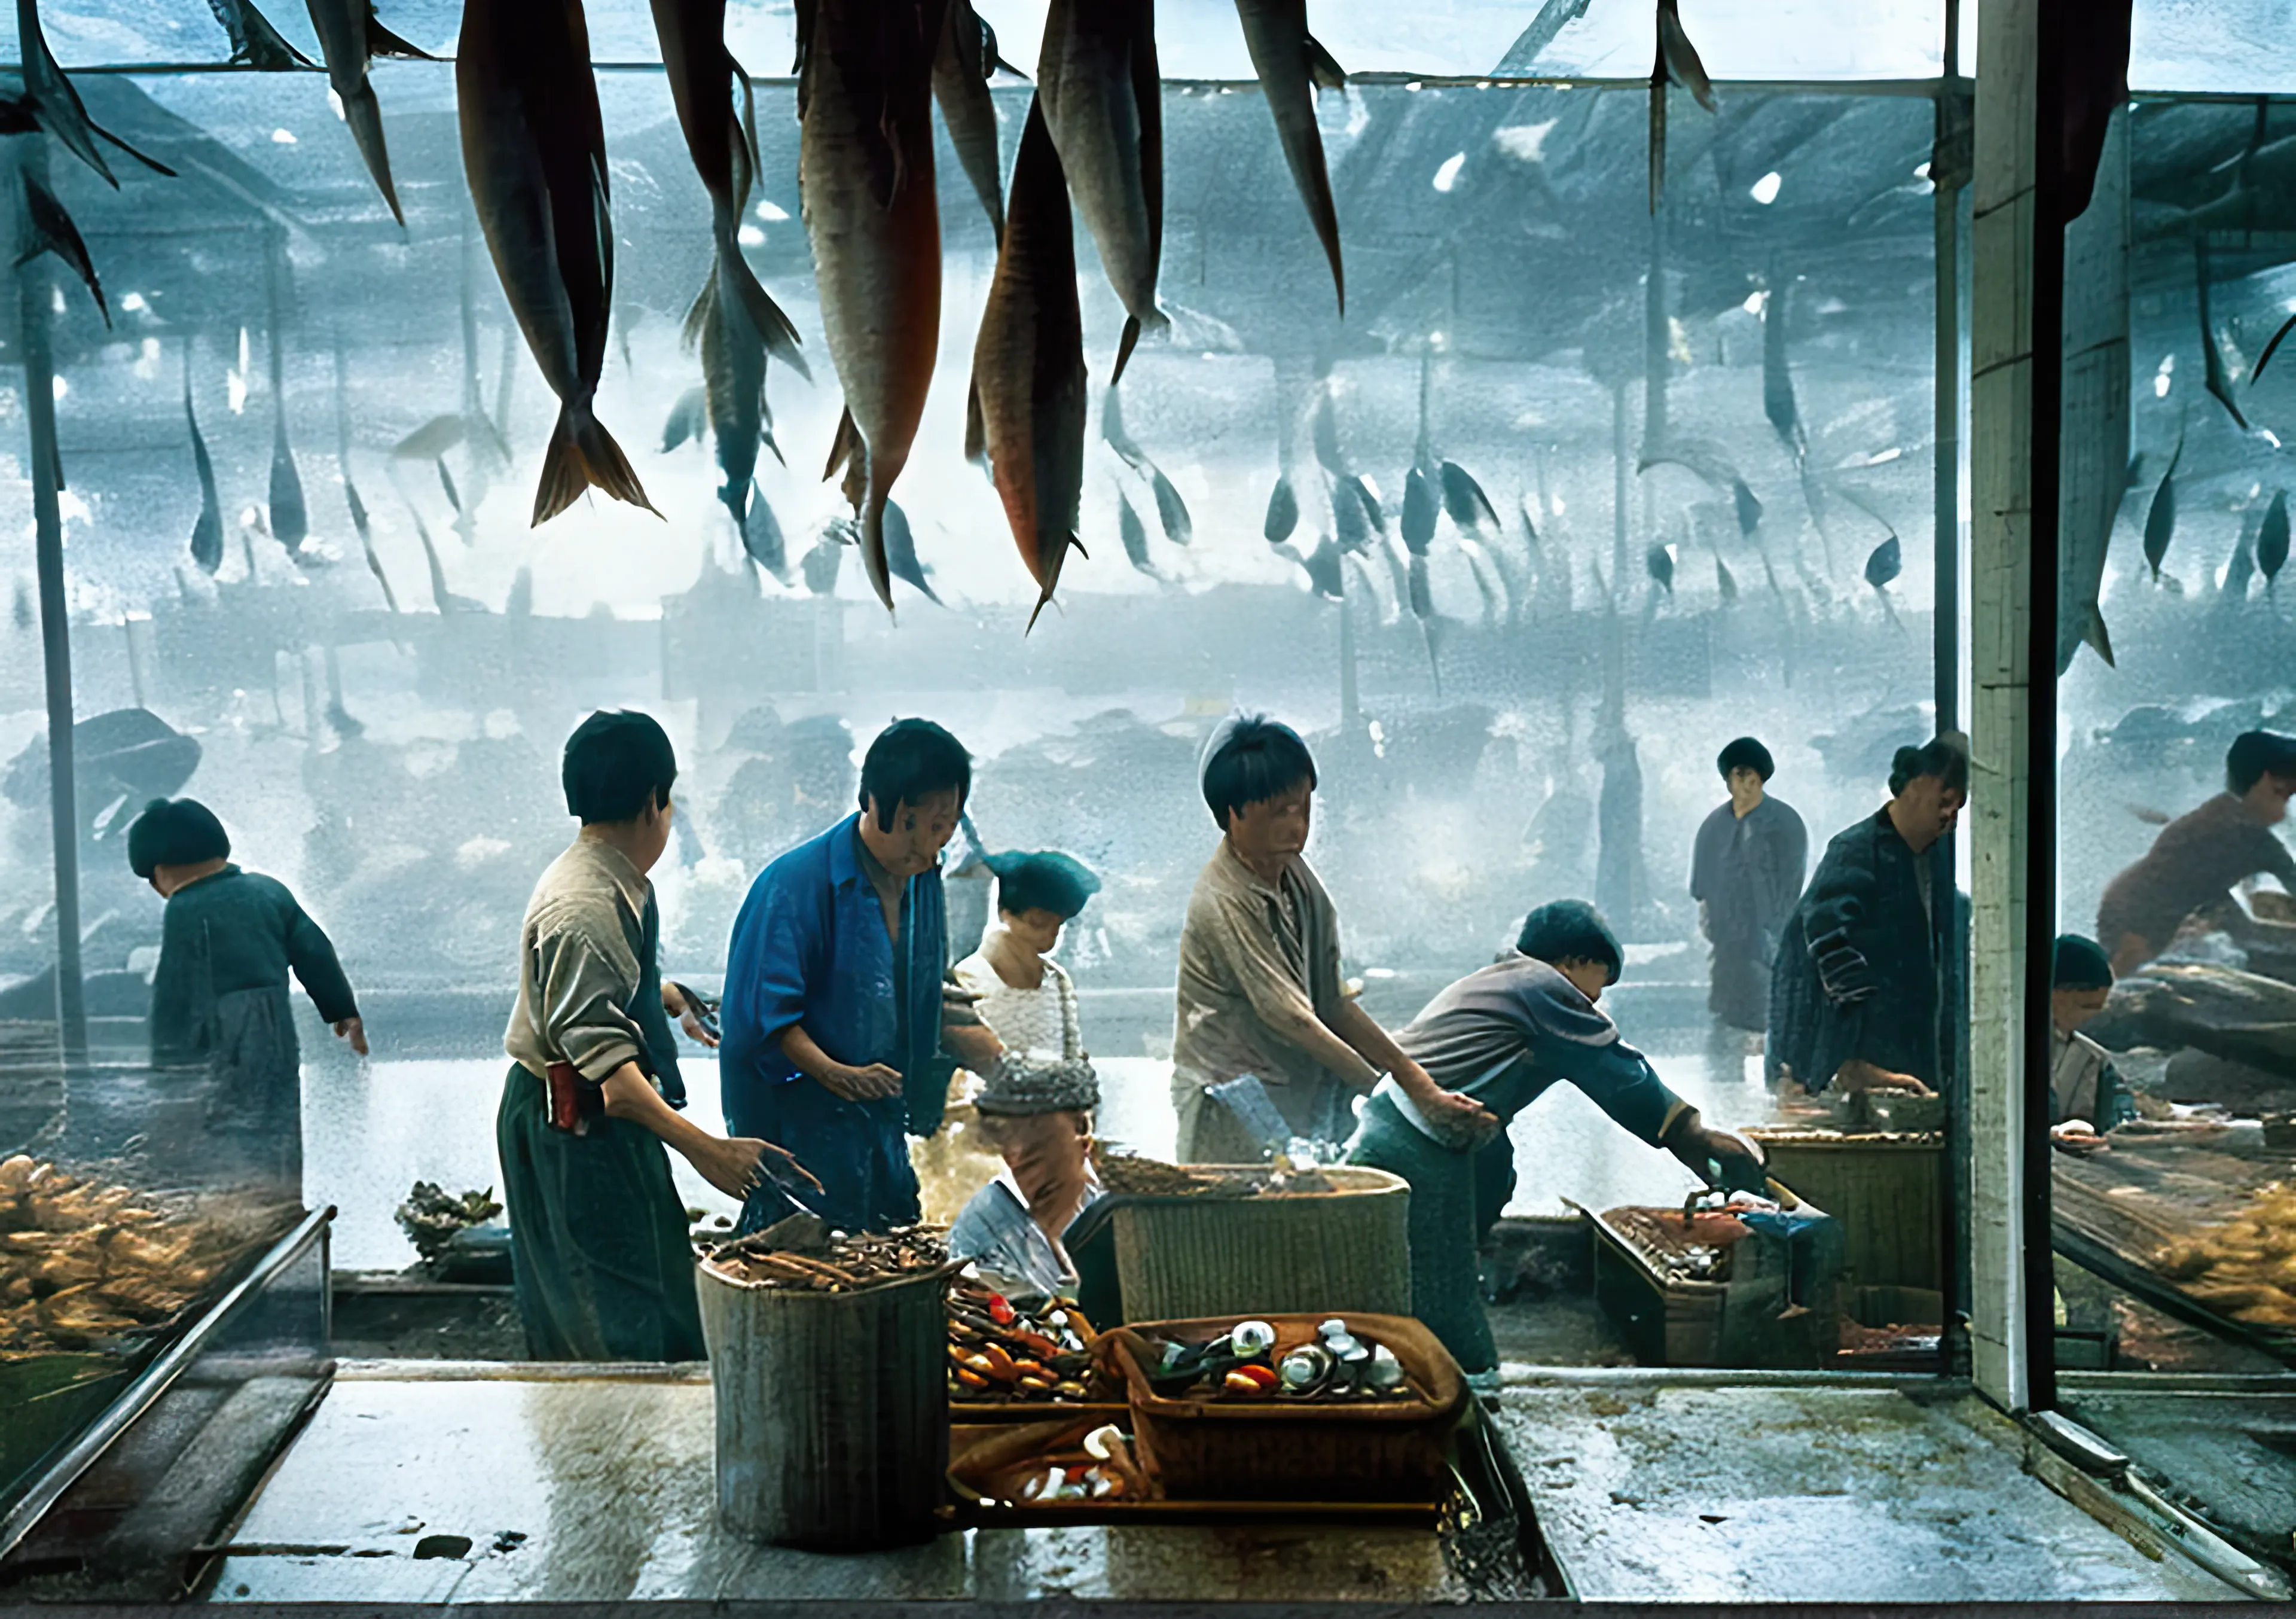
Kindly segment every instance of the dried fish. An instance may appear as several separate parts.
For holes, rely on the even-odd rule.
[[[932,89],[963,169],[988,214],[997,245],[1001,247],[1004,225],[997,118],[988,84],[997,65],[994,34],[973,10],[969,0],[949,0],[932,73]]]
[[[977,341],[968,412],[966,454],[988,463],[1025,565],[1040,590],[1029,627],[1053,596],[1068,552],[1077,548],[1087,400],[1069,196],[1039,97],[1032,102],[1012,177],[1007,227]]]
[[[324,58],[331,86],[365,164],[395,218],[403,227],[405,220],[391,175],[378,99],[368,77],[372,59],[381,56],[430,61],[427,54],[384,28],[375,17],[373,0],[307,0],[307,6]]]
[[[1344,87],[1345,72],[1308,31],[1305,0],[1235,0],[1248,50],[1277,129],[1280,145],[1329,261],[1341,312],[1344,314],[1345,291],[1338,221],[1313,101],[1317,89]]]
[[[1161,88],[1155,46],[1153,0],[1052,0],[1042,38],[1037,95],[1071,194],[1095,241],[1105,273],[1128,313],[1110,382],[1119,382],[1143,329],[1160,330],[1168,324],[1155,304],[1161,233],[1162,189]]]
[[[893,604],[882,530],[883,507],[910,455],[930,385],[938,348],[941,262],[930,104],[931,75],[948,0],[814,0],[801,30],[800,176],[802,210],[814,251],[824,334],[845,397],[852,434],[840,433],[825,476],[844,468],[858,490],[858,538],[871,587],[889,611]]]
[[[190,538],[190,552],[194,563],[211,577],[219,570],[223,555],[223,533],[218,494],[212,460],[199,426],[194,407],[191,381],[192,342],[187,338],[184,355],[184,403],[196,475],[201,487],[201,505]]]
[[[605,143],[580,0],[534,7],[512,0],[467,0],[455,69],[464,171],[497,274],[539,368],[562,403],[537,487],[532,522],[537,525],[565,509],[590,486],[651,511],[654,510],[620,448],[592,413],[607,342],[613,272]]]

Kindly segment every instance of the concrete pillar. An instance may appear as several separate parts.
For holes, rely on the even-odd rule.
[[[2034,522],[2034,251],[2038,210],[2035,129],[2040,0],[1988,0],[1980,12],[1972,211],[1972,446],[1971,804],[1972,928],[1970,1135],[1972,1146],[1971,1299],[1972,1373],[1980,1390],[2008,1409],[2030,1404],[2027,1329],[2030,1314],[2024,1267],[2023,1007],[2028,932],[2030,552]]]

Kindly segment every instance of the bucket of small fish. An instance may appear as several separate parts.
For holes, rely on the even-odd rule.
[[[1103,1335],[1097,1352],[1128,1387],[1140,1463],[1164,1494],[1175,1499],[1439,1501],[1451,1486],[1447,1445],[1466,1402],[1466,1389],[1456,1362],[1430,1331],[1409,1317],[1303,1314],[1141,1324]]]
[[[701,1262],[697,1283],[715,1395],[717,1488],[720,1515],[732,1529],[775,1544],[855,1550],[922,1540],[936,1533],[948,1451],[945,1294],[953,1267],[937,1227],[866,1235],[832,1231],[808,1214],[720,1245]]]
[[[1127,1409],[1123,1386],[1102,1366],[1091,1350],[1096,1333],[1076,1305],[1055,1301],[1031,1310],[1020,1309],[1002,1295],[966,1281],[954,1286],[947,1300],[947,1391],[954,1424],[1072,1419],[1087,1412],[1119,1413]]]

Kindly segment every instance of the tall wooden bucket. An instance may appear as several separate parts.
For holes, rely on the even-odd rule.
[[[1111,1216],[1125,1317],[1134,1320],[1166,1320],[1292,1311],[1409,1316],[1411,1277],[1407,1237],[1408,1185],[1399,1177],[1381,1170],[1348,1166],[1321,1171],[1332,1190],[1250,1195],[1122,1197]],[[1233,1169],[1193,1164],[1193,1174],[1265,1177],[1265,1166]]]
[[[861,1549],[919,1541],[937,1533],[947,1466],[948,1421],[945,1368],[947,1273],[938,1272],[853,1293],[832,1294],[768,1287],[737,1278],[706,1259],[699,1268],[699,1298],[714,1385],[716,1478],[719,1514],[729,1528],[769,1543],[830,1549]]]

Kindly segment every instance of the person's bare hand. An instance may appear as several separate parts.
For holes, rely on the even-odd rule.
[[[1438,1088],[1414,1101],[1423,1117],[1440,1134],[1465,1138],[1479,1146],[1495,1138],[1501,1127],[1496,1116],[1480,1103],[1461,1093]]]
[[[686,998],[676,984],[666,982],[662,985],[662,1001],[666,1014],[676,1018],[687,1037],[703,1047],[715,1049],[719,1044],[718,1038],[709,1031],[701,1020],[701,1009]]]
[[[755,1138],[720,1138],[712,1137],[697,1145],[690,1157],[694,1168],[718,1191],[738,1201],[745,1201],[762,1178],[759,1163],[768,1144]]]
[[[847,1101],[864,1102],[886,1098],[898,1094],[903,1084],[902,1073],[884,1064],[873,1064],[857,1067],[836,1064],[821,1078],[821,1083],[833,1094]]]
[[[1835,1086],[1845,1094],[1878,1089],[1898,1089],[1925,1096],[1935,1094],[1928,1085],[1915,1076],[1882,1068],[1863,1059],[1853,1059],[1842,1065],[1835,1079]]]
[[[362,1019],[357,1015],[333,1023],[332,1029],[337,1037],[347,1040],[352,1050],[362,1057],[371,1054]]]

